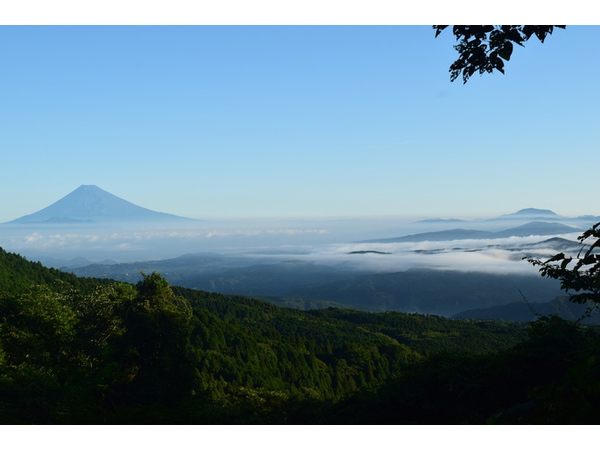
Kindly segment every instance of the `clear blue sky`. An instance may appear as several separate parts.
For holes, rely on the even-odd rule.
[[[448,68],[455,57],[450,29],[436,40],[430,26],[234,27],[205,26],[145,27],[33,27],[1,26],[0,31],[0,223],[43,208],[83,184],[93,184],[146,208],[196,218],[372,216],[410,215],[467,217],[508,213],[527,207],[550,209],[563,215],[600,214],[596,196],[599,164],[600,26],[559,29],[542,44],[533,41],[516,50],[504,74],[474,76],[466,85],[450,82]]]

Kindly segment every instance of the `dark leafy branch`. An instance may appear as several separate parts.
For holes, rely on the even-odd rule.
[[[459,58],[450,66],[451,81],[455,81],[461,74],[465,84],[474,73],[492,73],[495,69],[503,73],[505,61],[509,61],[513,52],[515,44],[521,46],[533,36],[543,43],[549,34],[551,35],[555,27],[564,29],[565,25],[454,25],[452,31],[458,42],[454,47],[459,54]],[[449,25],[434,25],[436,38]]]
[[[540,273],[544,276],[556,279],[561,281],[561,288],[567,292],[572,291],[577,293],[571,295],[570,300],[575,303],[588,304],[590,310],[600,305],[600,255],[597,251],[600,247],[600,221],[577,238],[583,246],[575,257],[560,253],[545,261],[529,258],[527,260],[535,266],[540,266]]]

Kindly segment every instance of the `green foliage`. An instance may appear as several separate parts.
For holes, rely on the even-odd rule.
[[[123,324],[126,331],[116,343],[119,361],[122,366],[124,382],[120,389],[121,397],[131,396],[127,401],[171,404],[177,402],[191,392],[194,375],[190,345],[192,311],[190,305],[182,298],[175,296],[165,279],[156,273],[146,275],[142,273],[144,279],[136,285],[137,295],[124,300],[122,307]]]
[[[506,304],[509,299],[520,300],[519,290],[526,292],[530,300],[543,302],[560,294],[560,284],[534,275],[530,276],[478,273],[467,273],[455,271],[424,269],[414,269],[403,272],[366,274],[331,282],[324,285],[306,288],[301,293],[304,300],[326,300],[333,301],[347,309],[355,309],[372,312],[385,311],[426,311],[431,314],[452,315],[466,310]]]
[[[391,379],[373,392],[359,392],[341,401],[324,414],[324,423],[355,424],[552,424],[598,423],[600,398],[599,366],[596,362],[600,356],[600,339],[596,330],[582,327],[575,323],[551,316],[532,323],[528,340],[506,350],[476,355],[451,352],[438,353],[410,367],[398,377]]]
[[[496,69],[504,74],[504,61],[509,61],[514,48],[514,44],[521,46],[534,35],[542,44],[548,35],[551,35],[555,27],[564,29],[566,26],[558,25],[537,26],[531,25],[504,25],[500,26],[488,25],[454,25],[452,31],[458,42],[454,48],[459,54],[459,58],[450,66],[451,81],[454,81],[462,74],[464,84],[475,73],[491,73]],[[434,25],[436,38],[449,25]]]
[[[598,404],[599,334],[553,317],[540,320],[528,328],[523,325],[469,320],[453,320],[435,316],[393,312],[371,313],[341,309],[301,311],[242,297],[233,297],[170,286],[159,274],[153,273],[134,286],[123,283],[95,285],[93,279],[25,287],[26,281],[16,293],[0,296],[0,423],[41,424],[109,423],[114,424],[168,424],[435,423],[518,423],[594,422]],[[0,264],[12,258],[27,280],[35,280],[46,268],[0,254]],[[575,411],[579,403],[588,416]]]
[[[578,294],[571,294],[569,300],[575,303],[588,304],[588,310],[583,317],[587,317],[600,302],[600,255],[597,251],[600,247],[600,223],[597,223],[583,233],[578,239],[582,246],[577,256],[567,256],[562,252],[545,261],[529,258],[528,261],[535,266],[540,266],[540,272],[543,276],[560,280],[562,289],[568,293],[572,290]]]
[[[77,320],[73,312],[66,303],[64,295],[55,293],[43,286],[33,289],[28,293],[12,298],[4,299],[0,304],[0,312],[2,332],[2,347],[6,355],[6,363],[13,365],[19,365],[25,363],[38,366],[58,368],[70,354],[67,350],[74,338]]]

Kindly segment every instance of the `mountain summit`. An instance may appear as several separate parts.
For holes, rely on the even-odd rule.
[[[194,220],[169,214],[153,211],[136,205],[120,198],[94,185],[83,185],[56,202],[41,210],[14,220],[7,223],[14,224],[68,224],[138,222],[152,223],[159,222],[190,221]]]
[[[525,208],[511,214],[506,214],[499,217],[498,219],[507,218],[521,218],[525,217],[529,219],[534,218],[558,218],[562,217],[552,211],[547,209]]]

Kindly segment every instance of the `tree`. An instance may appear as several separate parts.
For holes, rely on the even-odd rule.
[[[13,298],[2,298],[0,305],[0,346],[5,354],[7,363],[13,365],[27,364],[47,372],[62,372],[69,360],[73,358],[73,343],[76,332],[77,318],[73,310],[66,304],[65,295],[54,292],[47,286],[32,287],[29,292]]]
[[[528,258],[529,262],[536,266],[541,266],[540,273],[544,276],[556,279],[561,281],[561,288],[567,292],[574,291],[578,293],[570,296],[569,300],[573,302],[588,305],[587,315],[600,304],[600,255],[597,250],[600,246],[600,221],[583,233],[578,239],[582,246],[576,257],[567,256],[562,252],[543,262],[537,259]]]
[[[190,349],[191,324],[192,312],[190,304],[184,299],[175,295],[166,280],[156,272],[148,276],[142,272],[143,280],[137,284],[137,296],[124,303],[124,323],[126,330],[121,339],[119,360],[124,364],[123,382],[128,387],[124,390],[130,395],[130,401],[137,403],[151,403],[174,404],[189,394],[193,388],[195,369]]]
[[[546,25],[542,26],[526,25],[503,25],[499,26],[489,25],[454,25],[452,31],[458,42],[454,47],[459,52],[459,58],[450,66],[451,81],[455,81],[461,74],[465,84],[475,72],[484,73],[492,73],[494,69],[504,73],[504,62],[510,60],[515,44],[521,46],[533,36],[537,37],[542,44],[548,35],[552,34],[554,27],[565,29],[565,25]],[[434,25],[433,27],[436,31],[435,38],[449,25]]]
[[[451,81],[455,81],[462,73],[463,83],[467,82],[474,73],[491,73],[496,69],[504,74],[504,62],[510,60],[515,43],[521,46],[533,36],[543,43],[549,34],[550,36],[555,28],[567,28],[562,25],[544,25],[540,26],[526,25],[456,25],[451,29],[459,43],[454,48],[458,51],[459,57],[450,67]],[[600,303],[600,255],[597,250],[600,246],[600,221],[577,238],[583,246],[575,257],[560,253],[545,261],[531,258],[526,259],[535,266],[541,266],[540,273],[544,276],[556,279],[561,281],[561,288],[567,292],[572,291],[576,293],[570,296],[571,302],[589,305],[586,316]],[[436,38],[449,25],[434,25]]]

